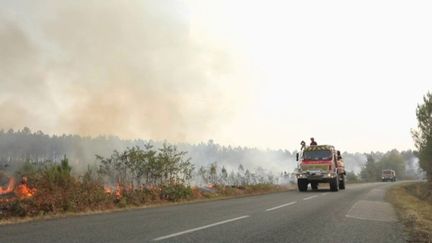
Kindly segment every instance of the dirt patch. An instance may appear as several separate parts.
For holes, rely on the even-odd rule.
[[[409,242],[432,242],[432,208],[431,185],[425,182],[418,182],[414,183],[405,184],[392,187],[386,194],[386,199],[393,204],[399,217],[404,225],[409,236]]]

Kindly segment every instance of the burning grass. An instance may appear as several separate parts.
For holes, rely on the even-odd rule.
[[[403,222],[410,237],[410,242],[432,242],[432,197],[431,184],[424,182],[420,182],[416,183],[411,183],[393,187],[386,195],[387,199],[394,205],[402,222]]]
[[[142,149],[138,147],[129,148],[122,152],[115,151],[107,158],[96,156],[100,166],[96,169],[90,169],[83,175],[78,176],[71,173],[72,169],[66,157],[59,163],[49,161],[38,163],[27,162],[13,175],[9,175],[8,179],[0,189],[0,222],[11,222],[17,219],[42,218],[59,215],[80,214],[91,212],[109,211],[135,207],[201,200],[215,199],[286,190],[286,188],[267,183],[249,185],[245,180],[239,180],[238,186],[230,186],[213,184],[206,187],[191,187],[188,183],[192,177],[193,166],[190,162],[190,158],[185,158],[185,152],[180,151],[174,146],[165,144],[162,148],[155,150],[151,145],[147,145]],[[20,178],[20,183],[16,184],[16,178]],[[0,182],[5,182],[4,177]]]
[[[159,203],[164,202],[174,202],[184,200],[193,199],[192,188],[185,185],[166,185],[162,187],[152,187],[130,188],[119,185],[113,190],[108,190],[106,186],[104,187],[103,182],[89,177],[76,178],[71,176],[67,176],[59,178],[42,176],[37,176],[31,179],[31,187],[37,188],[37,191],[28,187],[25,189],[21,184],[15,187],[14,193],[2,194],[3,198],[0,201],[0,220],[7,220],[18,217],[30,217],[52,215],[58,215],[70,213],[79,213],[83,212],[111,210],[118,208],[134,207]]]
[[[240,186],[210,185],[206,187],[192,187],[185,183],[181,183],[177,180],[158,184],[149,184],[117,183],[113,185],[108,185],[100,174],[89,169],[83,176],[73,176],[66,157],[60,164],[50,162],[37,165],[31,165],[27,164],[13,176],[8,176],[8,180],[0,189],[0,223],[9,222],[17,222],[17,219],[42,218],[59,215],[81,214],[89,212],[98,212],[172,203],[224,198],[287,190],[288,188],[271,184],[261,184]],[[20,183],[16,183],[16,178],[20,178]]]
[[[12,200],[4,201],[0,201],[0,224],[5,223],[11,223],[24,222],[34,218],[49,218],[55,216],[75,215],[116,211],[131,208],[166,205],[168,203],[183,203],[208,200],[220,199],[259,194],[284,191],[291,189],[291,187],[266,184],[262,184],[247,186],[230,186],[214,185],[210,188],[193,187],[182,185],[166,185],[162,187],[140,188],[131,190],[119,187],[118,191],[112,191],[108,190],[101,185],[96,184],[83,183],[83,181],[75,181],[74,186],[69,186],[67,190],[57,188],[54,190],[39,190],[31,197],[20,198],[16,197]]]

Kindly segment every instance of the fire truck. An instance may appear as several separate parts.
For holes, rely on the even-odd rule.
[[[393,182],[396,181],[396,174],[394,170],[389,169],[386,169],[382,170],[382,181],[384,182],[389,181]]]
[[[329,183],[331,192],[345,189],[345,176],[346,174],[343,160],[340,151],[336,150],[334,146],[330,145],[312,145],[306,147],[296,155],[296,160],[298,161],[297,172],[297,182],[299,191],[304,192],[308,190],[308,185],[310,184],[312,190],[318,190],[319,184],[324,183]]]

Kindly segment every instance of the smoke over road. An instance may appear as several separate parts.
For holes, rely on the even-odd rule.
[[[203,131],[214,131],[220,118],[227,120],[239,102],[233,92],[241,82],[231,85],[229,81],[234,77],[229,56],[223,47],[206,44],[192,37],[187,8],[180,2],[140,1],[73,1],[69,2],[45,1],[30,4],[25,8],[18,8],[19,3],[7,2],[0,12],[0,110],[1,115],[0,128],[20,128],[26,126],[52,133],[77,133],[83,135],[113,134],[127,138],[148,137],[155,139],[167,139],[171,141],[199,140]]]

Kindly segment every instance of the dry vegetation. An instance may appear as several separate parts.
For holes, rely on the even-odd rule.
[[[109,158],[97,157],[101,165],[96,169],[89,168],[87,172],[81,175],[74,175],[66,157],[59,163],[48,161],[37,163],[27,162],[13,175],[6,176],[10,183],[0,187],[0,223],[13,222],[18,219],[43,218],[54,216],[86,213],[117,210],[121,209],[165,204],[175,202],[185,202],[250,195],[287,190],[290,186],[280,186],[273,184],[272,180],[267,181],[262,178],[254,182],[239,174],[238,184],[226,184],[224,179],[219,177],[215,170],[211,170],[201,175],[208,179],[213,178],[206,187],[192,187],[190,183],[193,167],[188,158],[184,158],[185,152],[177,151],[174,146],[166,145],[157,151],[148,146],[144,149],[137,147],[130,148],[121,153],[115,151]],[[20,181],[20,185],[15,185],[11,182]],[[24,194],[22,188],[26,189]]]
[[[425,182],[419,183],[411,183],[393,187],[387,194],[387,199],[393,204],[397,211],[400,218],[404,224],[410,237],[410,242],[432,242],[432,196],[431,185]]]
[[[93,185],[88,189],[93,190],[91,195],[82,190],[72,189],[65,190],[58,188],[56,192],[52,191],[48,197],[46,193],[37,192],[32,198],[17,198],[14,200],[4,201],[0,201],[0,224],[5,224],[25,222],[36,219],[45,219],[77,215],[100,213],[138,208],[160,206],[181,203],[188,203],[206,200],[214,200],[263,194],[274,192],[280,192],[294,189],[293,185],[256,184],[258,185],[238,186],[230,186],[216,185],[211,188],[204,189],[197,187],[190,187],[184,186],[176,187],[154,188],[153,190],[143,189],[144,190],[136,189],[132,191],[124,191],[120,197],[113,193],[107,193],[101,186]],[[74,193],[76,198],[70,198]],[[79,182],[74,182],[77,184],[83,185]]]

